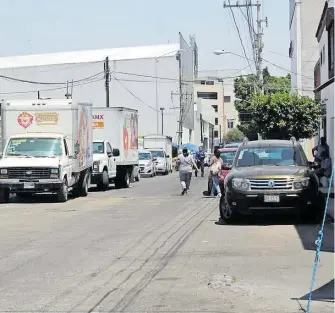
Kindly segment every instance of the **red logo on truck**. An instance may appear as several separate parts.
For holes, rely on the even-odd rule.
[[[27,128],[32,124],[33,120],[33,116],[30,114],[26,112],[22,112],[18,117],[17,120],[20,126],[21,126],[26,129]]]

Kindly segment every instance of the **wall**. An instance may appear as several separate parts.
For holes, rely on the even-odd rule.
[[[164,107],[164,133],[172,137],[174,142],[177,142],[177,131],[179,115],[179,96],[171,93],[179,93],[179,68],[176,56],[159,58],[156,66],[156,59],[141,59],[121,61],[110,61],[111,76],[110,87],[110,106],[124,106],[139,110],[139,134],[143,136],[157,132],[157,117],[159,124],[159,132],[161,132],[161,114],[156,112],[156,70],[157,68],[158,102],[158,107]],[[74,84],[73,91],[73,99],[91,101],[94,106],[106,106],[106,100],[104,72],[104,62],[95,62],[93,63],[85,63],[61,65],[30,67],[0,70],[0,75],[38,82],[48,82],[48,84],[31,84],[1,79],[0,90],[1,97],[6,99],[29,98],[35,99],[39,89],[41,98],[64,98],[66,93],[66,86],[63,82],[87,78]],[[193,107],[187,114],[186,119],[193,121]],[[188,129],[187,134],[183,134],[183,138],[189,138]],[[71,83],[69,89],[71,93]],[[116,73],[123,72],[128,74]]]
[[[232,120],[234,128],[236,128],[239,122],[238,117],[238,113],[235,107],[234,103],[235,99],[234,88],[233,84],[228,83],[224,85],[224,97],[226,97],[230,96],[230,102],[224,102],[224,118],[222,122],[224,126],[223,129],[223,133],[227,133],[229,131],[228,126],[228,120]]]

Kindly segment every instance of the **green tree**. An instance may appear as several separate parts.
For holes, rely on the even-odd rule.
[[[245,137],[243,133],[238,129],[230,129],[225,135],[225,139],[229,141],[242,141]]]
[[[251,102],[254,96],[257,91],[257,77],[252,74],[244,76],[241,76],[235,79],[234,84],[234,88],[235,96],[237,99],[235,102],[235,107],[239,114],[240,126],[239,124],[238,129],[242,132],[251,140],[257,139],[257,124],[252,118],[251,109],[252,111],[252,106]],[[284,93],[289,93],[291,86],[291,77],[289,73],[287,76],[281,77],[271,76],[269,71],[267,67],[263,69],[264,94],[271,94],[279,92]]]
[[[320,117],[321,117],[321,110],[318,102],[308,97],[304,97],[294,94],[294,95],[286,93],[276,92],[278,93],[263,95],[255,95],[252,101],[252,119],[256,126],[257,132],[261,134],[263,138],[272,139],[288,139],[293,136],[297,139],[310,138],[314,136],[318,130]]]

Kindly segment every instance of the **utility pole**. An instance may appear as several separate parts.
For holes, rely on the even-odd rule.
[[[110,74],[109,63],[109,57],[106,57],[104,65],[105,78],[105,82],[106,98],[106,107],[109,107],[110,102],[109,91]]]
[[[179,118],[178,137],[178,145],[182,145],[183,126],[184,112],[183,96],[182,85],[182,74],[181,59],[181,55],[180,50],[178,54],[179,68],[179,92],[180,110]]]
[[[164,108],[162,107],[160,108],[161,112],[161,124],[162,122],[161,129],[161,133],[163,136],[164,132],[164,114],[163,116],[164,112],[163,114]]]
[[[247,8],[252,7],[250,8],[256,7],[257,9],[257,21],[256,19],[257,27],[257,32],[255,35],[255,45],[252,45],[255,47],[256,51],[256,61],[257,77],[260,91],[263,93],[263,61],[262,57],[263,45],[263,30],[262,23],[266,23],[266,26],[268,26],[268,20],[267,18],[263,19],[261,19],[261,12],[260,14],[261,5],[259,1],[258,0],[255,4],[250,1],[250,3],[243,4],[239,4],[238,2],[234,5],[224,3],[223,7],[226,8],[240,8],[245,7]]]
[[[159,131],[159,108],[158,91],[158,70],[157,66],[158,60],[156,57],[155,62],[155,84],[156,102],[156,132],[158,135]]]

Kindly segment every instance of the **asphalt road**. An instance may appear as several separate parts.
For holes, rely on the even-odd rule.
[[[263,312],[280,313],[301,312],[306,306],[315,253],[314,243],[318,229],[318,225],[294,225],[292,219],[275,217],[266,221],[251,221],[247,224],[230,226],[218,224],[218,198],[202,198],[202,192],[206,187],[206,178],[193,178],[190,195],[181,197],[177,174],[144,179],[129,189],[103,192],[92,191],[87,198],[72,199],[65,204],[51,203],[49,198],[39,198],[20,204],[16,198],[11,203],[0,206],[0,312],[226,312]],[[334,312],[334,257],[333,224],[327,224],[323,249],[315,283],[316,299],[312,304],[312,312]]]

